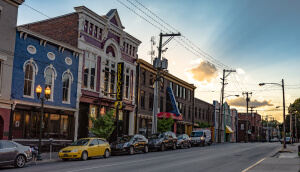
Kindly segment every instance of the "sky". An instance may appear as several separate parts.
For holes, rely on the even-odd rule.
[[[151,49],[150,37],[155,36],[156,43],[154,47],[157,52],[159,33],[175,33],[180,32],[182,36],[173,38],[166,46],[168,50],[162,55],[169,60],[168,70],[172,74],[184,80],[197,86],[194,96],[212,104],[214,100],[220,101],[222,70],[228,68],[237,72],[227,73],[225,91],[225,100],[240,112],[246,112],[246,101],[244,92],[251,92],[249,106],[255,106],[258,113],[264,116],[271,116],[280,121],[283,121],[283,104],[282,79],[284,79],[285,93],[285,107],[300,97],[299,67],[300,63],[300,0],[247,0],[243,1],[237,0],[209,0],[123,0],[53,0],[49,1],[33,0],[26,0],[24,4],[19,7],[18,20],[18,25],[29,23],[74,12],[74,7],[83,5],[100,15],[104,15],[111,9],[117,9],[126,32],[143,41],[138,50],[139,57],[151,63],[151,58],[148,54]],[[259,87],[258,83],[277,83]],[[232,95],[240,95],[238,97]]]

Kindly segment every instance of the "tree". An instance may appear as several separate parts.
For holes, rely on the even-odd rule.
[[[115,128],[114,124],[114,120],[113,115],[114,117],[115,110],[110,110],[112,111],[108,111],[105,115],[99,115],[101,116],[97,119],[90,117],[91,120],[93,124],[93,127],[89,129],[94,135],[101,138],[108,139],[114,130]]]
[[[199,125],[195,128],[204,128],[211,127],[211,125],[209,123],[205,122],[203,123],[199,121],[197,121],[195,122]]]
[[[164,132],[172,130],[171,129],[172,124],[173,126],[174,121],[171,117],[170,118],[166,118],[160,119],[157,121],[157,131],[160,132]]]

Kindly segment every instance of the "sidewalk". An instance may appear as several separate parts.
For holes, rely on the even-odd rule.
[[[300,143],[296,143],[292,144],[287,144],[287,148],[281,148],[279,151],[277,156],[273,157],[267,157],[264,159],[259,163],[255,165],[247,171],[249,172],[270,171],[275,172],[279,172],[285,171],[283,172],[288,172],[292,171],[295,172],[300,170],[300,159],[298,156],[298,145],[300,145]]]
[[[51,161],[50,158],[50,154],[48,151],[47,153],[43,153],[41,154],[42,156],[42,160],[40,161],[37,160],[37,164],[49,162],[54,162],[59,161],[61,160],[58,155],[58,152],[52,152],[51,155]]]

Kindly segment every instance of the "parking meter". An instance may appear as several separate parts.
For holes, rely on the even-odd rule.
[[[48,139],[50,140],[50,159],[51,161],[52,148],[52,143],[53,139],[52,138]]]

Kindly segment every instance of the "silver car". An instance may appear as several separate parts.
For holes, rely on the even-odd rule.
[[[31,154],[31,150],[29,146],[24,146],[18,143],[12,141],[4,140],[0,140],[0,166],[9,165],[13,165],[18,168],[24,167],[26,162],[30,161],[32,157]]]

